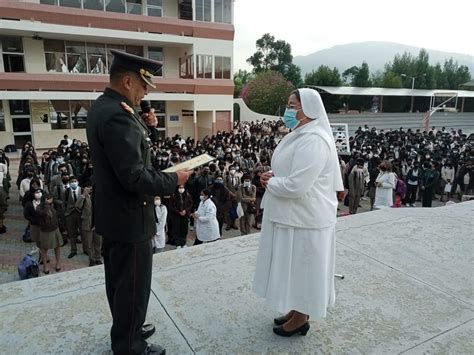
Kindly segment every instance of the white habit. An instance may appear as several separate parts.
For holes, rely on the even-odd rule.
[[[268,305],[281,313],[295,310],[316,318],[326,316],[327,307],[333,305],[335,301],[334,274],[335,270],[335,228],[338,202],[336,192],[344,190],[334,141],[327,117],[320,96],[313,89],[300,89],[303,112],[314,121],[298,128],[283,138],[273,154],[271,165],[274,176],[270,180],[262,202],[264,210],[260,242],[253,288],[256,293],[265,298]]]

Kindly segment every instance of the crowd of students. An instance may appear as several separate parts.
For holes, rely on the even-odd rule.
[[[350,138],[351,156],[347,164],[341,161],[341,170],[344,176],[345,186],[348,190],[350,213],[356,213],[360,198],[367,190],[367,195],[371,200],[371,208],[378,207],[400,207],[403,203],[408,207],[416,207],[416,201],[422,202],[422,207],[431,207],[433,198],[438,198],[444,202],[456,198],[460,201],[463,194],[472,195],[474,187],[474,151],[467,135],[461,130],[447,130],[444,126],[439,130],[434,127],[426,131],[399,128],[395,130],[379,130],[365,126],[357,129],[354,136]]]
[[[199,141],[190,138],[184,139],[179,135],[156,140],[152,146],[154,169],[163,170],[206,152],[217,159],[213,162],[195,170],[186,184],[178,187],[172,196],[155,196],[155,213],[157,229],[153,244],[156,252],[162,251],[166,243],[186,248],[189,229],[195,229],[196,239],[195,244],[214,241],[222,237],[223,230],[238,229],[242,235],[249,234],[252,226],[259,230],[262,218],[260,203],[265,190],[260,183],[260,174],[270,170],[270,161],[281,137],[287,133],[282,121],[265,122],[237,124],[232,132],[218,132]],[[351,155],[340,157],[341,170],[347,191],[346,202],[351,213],[356,213],[361,199],[366,195],[371,200],[371,208],[416,206],[416,201],[422,201],[422,207],[429,207],[437,194],[442,201],[472,193],[474,183],[473,170],[474,152],[465,134],[461,131],[432,128],[428,131],[398,129],[384,131],[366,126],[359,128],[350,140]],[[32,144],[28,142],[22,148],[17,185],[32,239],[39,247],[46,261],[48,249],[53,249],[56,256],[56,270],[61,270],[60,248],[69,244],[70,250],[68,257],[73,258],[78,252],[78,244],[82,244],[82,252],[88,255],[90,265],[101,264],[101,236],[95,233],[92,215],[93,168],[87,143],[65,136],[56,149],[51,149],[38,156]],[[11,186],[8,157],[0,149],[0,233],[7,231],[3,221]],[[49,272],[47,263],[43,263],[45,273]]]

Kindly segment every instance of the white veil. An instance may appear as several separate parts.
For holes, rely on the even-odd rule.
[[[333,134],[325,108],[319,93],[315,90],[308,88],[301,88],[303,89],[298,89],[302,110],[305,116],[316,121],[315,127],[316,126],[327,134],[331,148],[332,157],[335,163],[332,165],[334,170],[333,172],[334,176],[334,187],[335,191],[344,191],[341,174],[339,166],[339,160]]]

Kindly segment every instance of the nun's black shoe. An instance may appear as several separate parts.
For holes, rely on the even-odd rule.
[[[302,325],[302,326],[291,331],[285,331],[282,326],[277,326],[273,327],[273,332],[278,335],[284,337],[290,337],[296,334],[299,334],[305,337],[310,328],[310,326],[308,322]]]

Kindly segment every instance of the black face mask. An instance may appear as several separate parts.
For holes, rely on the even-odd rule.
[[[68,184],[69,180],[70,179],[62,179],[63,184]]]

